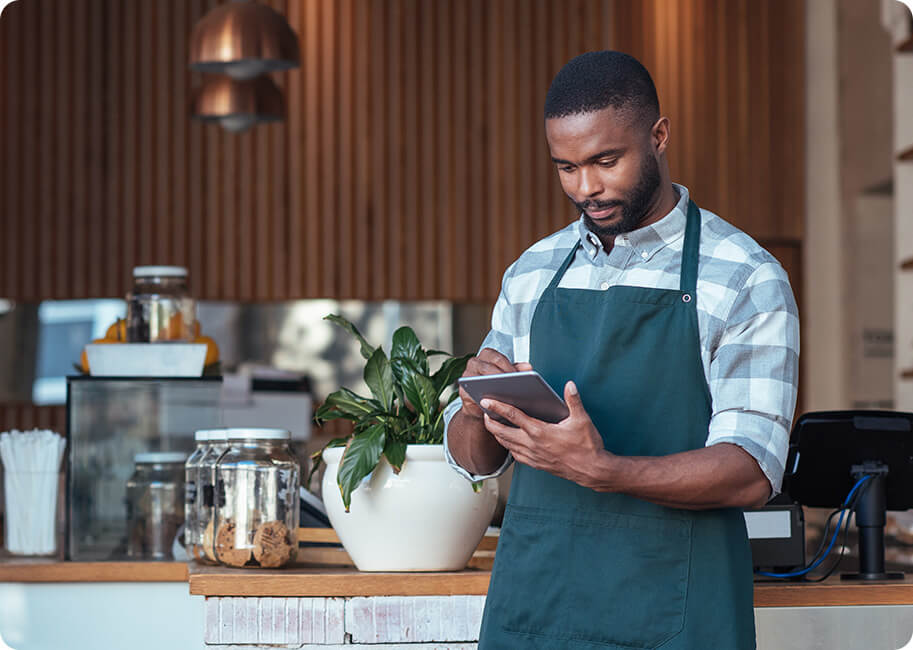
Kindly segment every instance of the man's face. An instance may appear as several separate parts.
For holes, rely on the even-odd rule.
[[[583,215],[585,223],[590,230],[602,238],[632,231],[641,225],[658,196],[661,181],[659,165],[651,145],[652,140],[649,128],[638,124],[613,108],[608,108],[598,111],[546,120],[546,135],[552,158],[556,165],[563,190]]]

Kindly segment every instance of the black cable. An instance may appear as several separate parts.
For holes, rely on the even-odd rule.
[[[850,527],[850,522],[853,516],[848,516],[844,529],[843,538],[839,555],[825,573],[812,579],[806,579],[807,582],[814,583],[822,582],[830,577],[843,560],[847,547],[848,534]],[[866,485],[854,498],[849,507],[849,513],[853,514],[856,506],[861,497],[871,485]]]
[[[821,555],[825,548],[829,537],[832,520],[843,510],[838,508],[830,513],[826,521],[824,529],[817,549],[811,558],[812,559],[805,564],[812,564]]]
[[[865,490],[862,485],[871,479],[874,475],[865,475],[857,480],[841,507],[829,516],[826,525],[826,532],[829,533],[830,521],[835,514],[840,513],[840,520],[827,547],[822,556],[820,549],[816,551],[815,558],[804,568],[797,571],[782,573],[755,571],[756,575],[777,578],[794,578],[801,577],[806,580],[808,574],[824,561],[831,551],[839,535],[844,516],[849,512],[851,517],[860,496]],[[850,517],[847,517],[847,528],[845,528],[845,537],[848,530]],[[827,539],[827,535],[823,535],[823,539]]]

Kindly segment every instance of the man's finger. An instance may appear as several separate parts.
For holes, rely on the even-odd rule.
[[[529,371],[533,370],[533,366],[529,363],[525,362],[521,362],[513,365],[517,371]]]
[[[504,447],[509,449],[515,446],[517,440],[517,436],[521,431],[519,428],[504,424],[494,419],[488,413],[484,413],[484,423],[485,427]]]
[[[467,365],[467,371],[464,376],[470,376],[491,375],[502,374],[506,371],[500,366],[478,358],[470,365]]]
[[[568,381],[565,386],[564,393],[565,402],[570,412],[569,417],[573,417],[582,415],[586,415],[586,412],[579,394],[576,384],[572,381]]]
[[[484,348],[478,354],[477,359],[500,368],[500,372],[514,372],[514,365],[505,355],[491,348]]]
[[[529,430],[533,429],[539,421],[532,418],[516,407],[490,399],[484,399],[479,403],[482,408],[498,415],[507,420],[517,427]]]

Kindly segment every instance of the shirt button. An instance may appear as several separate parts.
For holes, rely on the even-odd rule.
[[[646,260],[648,257],[648,253],[645,251],[641,253],[641,255],[642,259]]]
[[[607,282],[602,282],[600,286],[601,290],[607,290],[609,287],[609,283]]]

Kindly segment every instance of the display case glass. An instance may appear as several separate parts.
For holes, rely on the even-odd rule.
[[[77,561],[128,560],[128,527],[127,484],[134,471],[134,460],[137,454],[148,452],[183,452],[188,455],[194,448],[193,431],[220,427],[220,377],[180,378],[110,378],[85,376],[67,378],[67,424],[68,436],[66,504],[67,512],[66,558]]]

